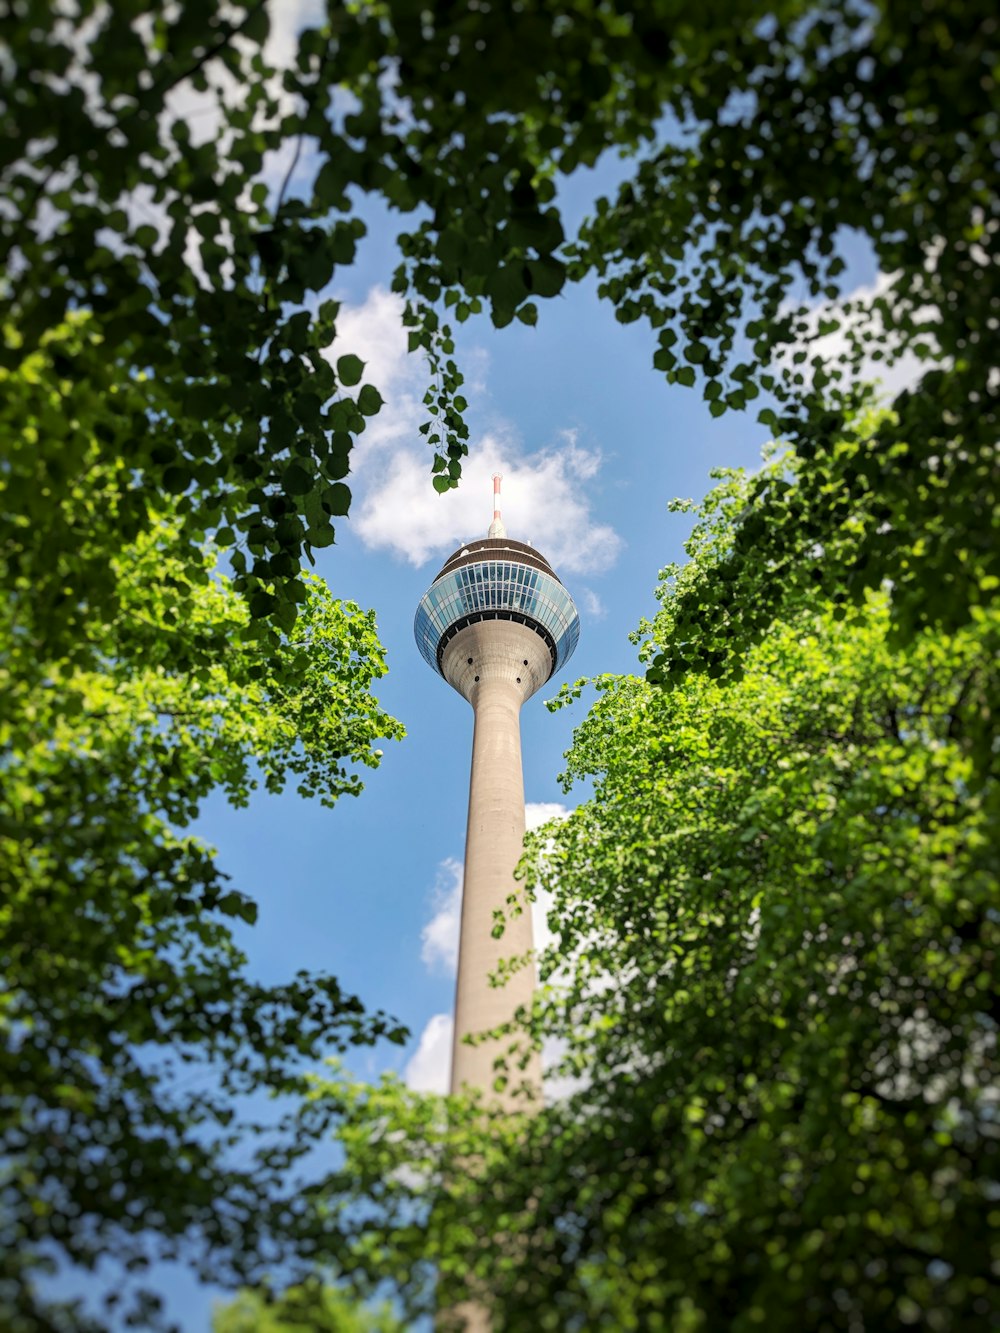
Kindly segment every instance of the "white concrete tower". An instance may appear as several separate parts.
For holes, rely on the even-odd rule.
[[[474,708],[474,724],[451,1081],[453,1093],[464,1085],[481,1090],[511,1109],[525,1108],[525,1101],[513,1093],[524,1082],[540,1092],[542,1071],[536,1056],[523,1071],[512,1061],[506,1090],[495,1092],[495,1062],[505,1054],[505,1043],[466,1044],[465,1036],[486,1031],[507,1021],[519,1006],[530,1004],[535,983],[534,967],[521,968],[501,987],[491,987],[489,979],[501,959],[527,953],[533,946],[529,911],[507,922],[501,939],[491,936],[496,912],[507,912],[509,896],[517,891],[513,873],[522,853],[525,822],[520,737],[520,706],[569,660],[579,638],[579,618],[573,601],[545,559],[530,545],[507,538],[500,511],[500,475],[495,475],[493,519],[487,538],[467,543],[449,557],[417,609],[414,632],[422,655]]]

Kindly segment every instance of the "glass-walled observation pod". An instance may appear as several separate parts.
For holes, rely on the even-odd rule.
[[[454,557],[422,598],[415,616],[414,630],[418,648],[427,663],[440,672],[440,657],[446,644],[462,627],[485,619],[508,619],[523,623],[538,632],[549,645],[555,673],[569,660],[579,640],[579,617],[571,596],[553,574],[514,559],[475,560],[452,568]]]

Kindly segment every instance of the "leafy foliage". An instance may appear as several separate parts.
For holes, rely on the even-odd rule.
[[[330,300],[304,309],[305,296],[327,286],[337,265],[350,263],[364,226],[349,216],[319,230],[304,207],[260,179],[269,152],[301,150],[301,123],[329,92],[301,78],[306,110],[280,84],[262,52],[270,27],[264,2],[99,6],[85,0],[79,6],[17,5],[5,32],[8,100],[0,162],[7,204],[0,229],[10,273],[5,295],[10,318],[4,360],[13,369],[45,348],[70,313],[82,308],[91,315],[84,334],[54,349],[54,378],[41,414],[8,412],[10,439],[34,437],[28,458],[17,457],[17,478],[28,492],[39,471],[47,483],[32,507],[55,508],[76,480],[79,460],[96,439],[109,470],[107,502],[127,543],[147,527],[158,496],[174,496],[183,539],[192,561],[206,532],[223,533],[232,553],[234,584],[275,644],[298,614],[300,565],[312,549],[333,542],[333,516],[346,513],[348,452],[375,399],[338,392],[338,376],[325,353],[333,338],[337,308]],[[99,569],[87,566],[84,606],[63,602],[44,628],[64,644],[81,635],[92,601],[115,595]],[[16,571],[26,576],[37,557],[38,528],[25,523]]]
[[[775,507],[774,524],[737,534],[735,566],[764,539],[772,575],[767,598],[731,615],[729,649],[704,644],[727,667],[782,607],[784,592],[812,575],[815,547],[833,543],[816,590],[856,601],[891,577],[896,630],[964,623],[996,569],[996,385],[990,348],[997,318],[996,21],[986,0],[851,5],[742,0],[719,11],[648,0],[637,6],[531,0],[515,9],[469,2],[434,8],[407,0],[329,9],[325,23],[301,33],[295,65],[279,76],[268,54],[269,15],[262,1],[99,6],[88,0],[66,14],[36,0],[15,7],[7,36],[8,108],[0,165],[8,206],[0,219],[12,328],[7,365],[34,351],[73,308],[92,311],[95,334],[62,362],[69,399],[112,377],[120,393],[89,395],[86,418],[108,456],[129,463],[115,482],[125,521],[142,526],[142,488],[178,495],[189,539],[220,527],[238,537],[234,579],[259,621],[292,622],[299,563],[333,539],[332,518],[347,511],[349,453],[380,399],[355,354],[335,343],[337,303],[313,299],[352,260],[365,227],[352,210],[367,195],[416,220],[402,235],[394,288],[406,297],[410,349],[427,356],[431,378],[424,426],[438,491],[457,485],[468,438],[452,326],[488,309],[495,325],[536,322],[542,302],[592,276],[623,322],[646,320],[656,341],[653,363],[671,383],[700,386],[714,416],[762,401],[761,419],[804,460],[801,512]],[[567,239],[557,184],[612,149],[634,159],[632,176]],[[924,379],[870,432],[857,428],[858,374],[907,354],[925,360]],[[865,238],[886,278],[869,299],[838,306],[845,236]],[[685,607],[691,626],[726,614],[719,600]],[[67,413],[53,437],[72,459],[78,417]],[[842,348],[831,357],[819,340],[839,330]],[[846,513],[859,516],[849,542],[841,541]]]
[[[412,216],[393,287],[405,297],[410,349],[429,359],[426,435],[436,490],[457,485],[468,438],[452,326],[488,309],[495,325],[531,324],[568,283],[596,278],[620,320],[648,322],[654,366],[671,382],[701,388],[714,416],[763,401],[759,419],[796,452],[748,483],[731,483],[692,570],[668,583],[647,661],[651,683],[612,683],[579,737],[570,772],[597,776],[597,796],[560,830],[535,878],[557,877],[563,946],[577,977],[535,1019],[568,1042],[567,1062],[592,1080],[588,1095],[533,1122],[502,1172],[472,1117],[456,1141],[423,1104],[408,1104],[412,1137],[436,1161],[483,1166],[436,1177],[433,1246],[449,1300],[487,1276],[514,1325],[749,1326],[793,1291],[815,1325],[979,1322],[987,1116],[980,1084],[996,1029],[982,977],[994,923],[985,902],[993,753],[996,543],[996,17],[984,0],[705,6],[563,3],[333,6],[280,78],[268,55],[264,0],[65,6],[22,0],[5,16],[3,135],[2,558],[5,578],[4,853],[15,890],[6,927],[25,982],[8,993],[3,1112],[12,1172],[4,1291],[25,1302],[16,1259],[53,1234],[85,1263],[119,1234],[196,1232],[252,1255],[278,1213],[261,1207],[267,1170],[227,1174],[185,1105],[172,1104],[146,1052],[177,1037],[251,1086],[297,1087],[294,1063],[346,1012],[345,1040],[375,1033],[327,981],[264,996],[245,981],[223,918],[252,914],[183,829],[211,782],[242,801],[255,770],[333,799],[381,727],[360,662],[379,663],[370,621],[310,586],[301,569],[348,511],[350,451],[382,398],[336,335],[337,303],[316,298],[355,256],[365,195]],[[613,149],[633,158],[632,177],[567,238],[557,185]],[[393,1219],[384,1255],[369,1246],[361,1261],[405,1275],[426,1235],[407,1179],[388,1173],[375,1196]],[[858,372],[906,354],[925,361],[923,380],[880,418],[859,416]],[[845,234],[867,240],[885,277],[869,301],[838,306]],[[205,567],[207,536],[229,553],[231,584]],[[194,1115],[218,1124],[224,1103],[195,1100]],[[472,1238],[491,1232],[507,1240],[468,1259]],[[836,332],[845,350],[829,358],[819,340]],[[19,1107],[6,1088],[39,1088]],[[386,1165],[405,1150],[379,1138]]]
[[[232,1303],[215,1309],[212,1322],[213,1333],[403,1333],[403,1327],[386,1305],[376,1308],[361,1306],[337,1288],[317,1282],[308,1282],[284,1291],[277,1297],[255,1291],[242,1292]]]
[[[0,606],[0,771],[0,878],[5,886],[0,938],[4,990],[0,1003],[1,1321],[5,1328],[76,1327],[79,1312],[57,1316],[38,1304],[26,1278],[54,1254],[89,1267],[109,1253],[131,1268],[143,1266],[159,1238],[162,1253],[176,1254],[184,1238],[201,1240],[215,1278],[250,1273],[295,1225],[296,1204],[284,1170],[309,1144],[273,1135],[239,1164],[232,1152],[253,1123],[233,1120],[237,1097],[261,1091],[279,1095],[304,1090],[302,1066],[335,1048],[405,1035],[381,1014],[371,1016],[330,977],[299,974],[285,985],[263,986],[248,976],[230,924],[255,921],[255,903],[228,885],[209,848],[185,830],[213,788],[243,806],[258,783],[277,793],[289,782],[328,805],[361,789],[357,766],[378,766],[377,738],[403,735],[369,691],[386,669],[372,614],[333,599],[323,582],[309,575],[299,584],[300,615],[276,644],[244,637],[248,609],[217,569],[215,553],[186,547],[182,516],[144,500],[145,524],[127,547],[118,528],[122,464],[109,466],[93,440],[51,518],[52,568],[25,568]],[[49,653],[38,613],[45,600],[87,611],[87,642],[68,654]],[[41,351],[5,382],[11,401],[47,398]],[[71,578],[75,569],[105,560],[101,605],[88,604]],[[29,509],[6,535],[9,549],[19,544],[33,517]],[[20,482],[7,472],[3,482],[8,496]]]
[[[963,1328],[986,1323],[995,1309],[989,1266],[996,1261],[996,918],[998,775],[981,763],[995,689],[997,616],[983,612],[958,633],[926,632],[903,650],[890,645],[888,597],[874,593],[853,617],[823,604],[802,605],[747,655],[738,682],[690,668],[668,691],[633,677],[599,679],[600,697],[574,738],[566,781],[592,780],[594,794],[569,817],[536,834],[525,867],[529,887],[552,894],[549,921],[557,940],[540,961],[544,981],[530,1030],[535,1040],[553,1039],[576,1090],[533,1119],[485,1121],[475,1106],[411,1096],[394,1084],[346,1100],[348,1169],[369,1192],[355,1247],[361,1269],[402,1282],[416,1307],[429,1300],[428,1262],[442,1268],[447,1301],[485,1291],[498,1328],[718,1329]],[[759,479],[728,474],[700,513],[684,571],[667,571],[644,654],[668,651],[690,586],[714,579],[759,492]],[[787,460],[764,469],[772,484],[788,477]],[[351,1194],[347,1175],[329,1188]]]

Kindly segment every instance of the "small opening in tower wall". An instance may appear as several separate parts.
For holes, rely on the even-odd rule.
[[[521,682],[521,678],[519,677],[516,678],[516,683],[520,684]]]
[[[473,678],[475,682],[479,682],[481,676],[477,675]]]
[[[523,659],[523,665],[526,666],[528,665],[528,659]]]
[[[472,666],[473,662],[473,659],[474,658],[470,657],[467,660],[467,664]]]

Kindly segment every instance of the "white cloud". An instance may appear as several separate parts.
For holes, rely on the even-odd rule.
[[[434,893],[435,913],[421,931],[421,958],[430,971],[441,970],[455,976],[457,967],[463,876],[463,864],[452,858],[448,858],[441,863]]]
[[[539,547],[559,572],[600,572],[614,563],[623,542],[609,525],[594,522],[588,501],[581,496],[582,482],[593,476],[600,461],[595,453],[582,449],[573,441],[525,457],[512,436],[491,432],[472,442],[472,456],[464,465],[460,487],[440,496],[430,487],[429,452],[402,445],[362,490],[361,504],[351,515],[356,529],[367,546],[391,550],[418,567],[434,556],[442,558],[463,541],[486,535],[492,511],[492,473],[503,473],[504,513],[510,535]],[[423,418],[411,417],[411,430]]]
[[[598,594],[588,587],[580,586],[577,590],[585,612],[588,619],[592,621],[604,619],[607,614],[607,610]]]
[[[421,401],[428,371],[421,356],[407,354],[401,297],[375,286],[361,306],[342,306],[332,360],[350,350],[366,362],[365,380],[376,384],[386,403],[379,414],[370,421],[353,454],[351,525],[368,547],[391,551],[416,566],[450,552],[460,542],[485,533],[492,514],[492,473],[503,473],[504,513],[511,535],[539,546],[557,569],[572,573],[603,571],[616,560],[623,541],[610,525],[595,521],[586,487],[597,479],[602,462],[598,451],[581,446],[574,431],[566,431],[544,448],[528,453],[510,424],[500,424],[472,441],[459,488],[439,496],[430,483],[431,451],[417,431],[427,412]],[[481,349],[473,349],[467,358],[468,393],[484,394],[489,359]]]
[[[540,952],[552,944],[554,937],[549,927],[547,918],[552,905],[552,896],[548,891],[542,890],[537,893],[532,905],[532,917],[533,941],[536,952]],[[571,813],[567,807],[558,802],[546,802],[542,803],[525,803],[526,830],[536,829],[552,820],[565,818]],[[543,1052],[543,1064],[547,1064]]]
[[[272,26],[264,50],[265,60],[280,69],[287,69],[293,66],[297,52],[299,35],[304,29],[318,27],[326,21],[327,7],[323,0],[269,0],[268,7]]]
[[[525,821],[527,830],[532,831],[553,820],[566,818],[571,811],[563,804],[556,802],[527,802],[525,806]]]
[[[398,399],[401,391],[423,396],[424,363],[420,356],[406,352],[406,332],[402,326],[403,302],[401,297],[380,286],[371,288],[363,304],[359,306],[342,305],[337,322],[337,342],[343,346],[334,350],[337,356],[346,350],[358,355],[365,363],[365,379],[375,383],[386,400]],[[369,431],[365,431],[364,442],[369,443]],[[375,422],[388,413],[384,408]]]
[[[405,1067],[403,1076],[406,1083],[412,1090],[420,1092],[431,1092],[444,1095],[449,1091],[453,1021],[451,1014],[436,1014],[428,1022],[423,1031],[416,1051]]]

